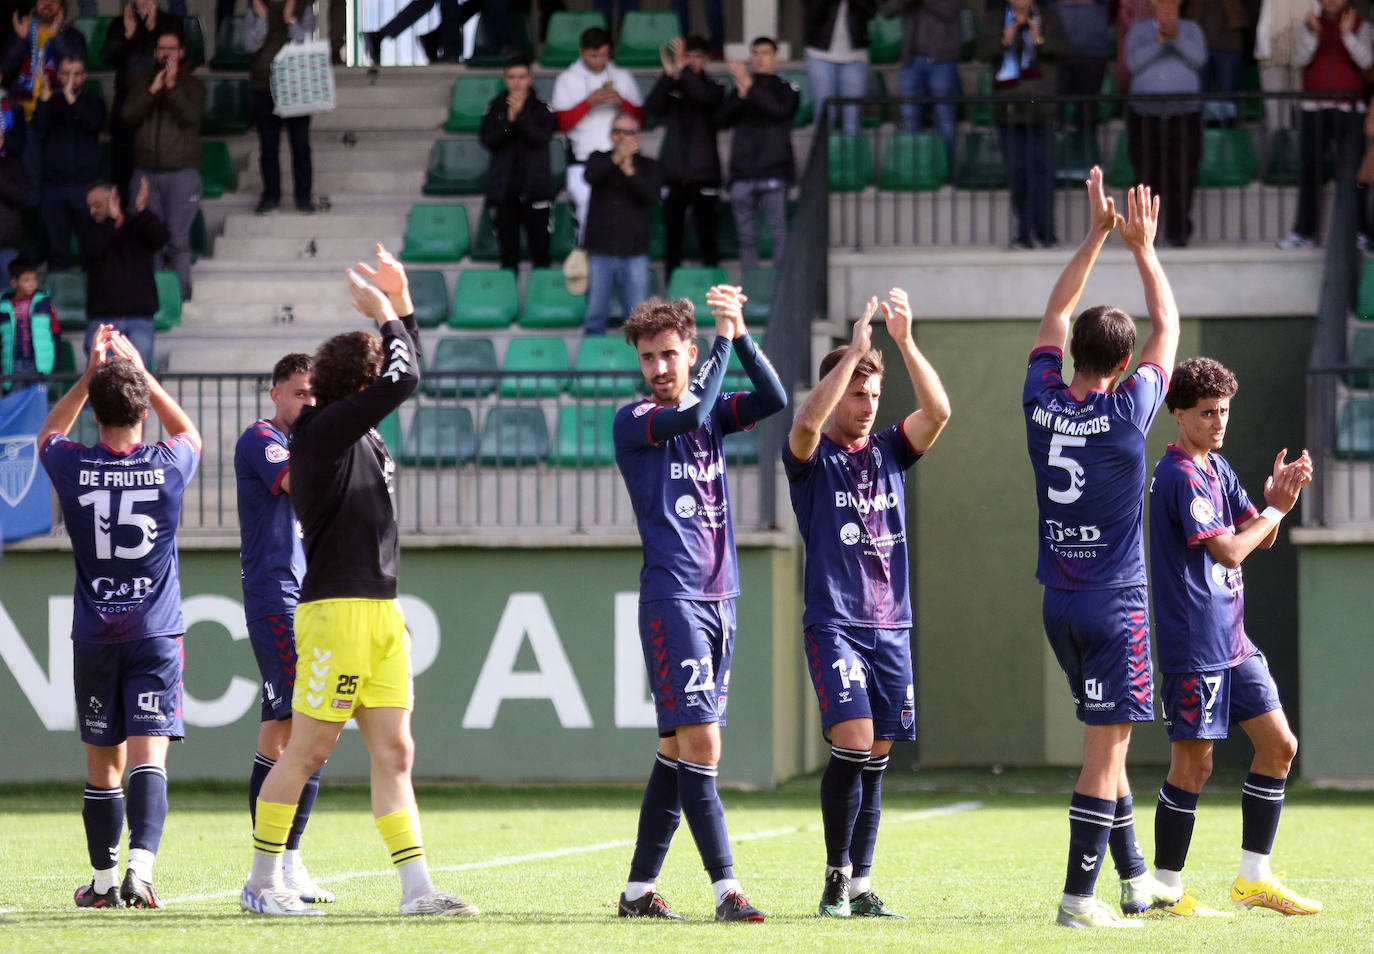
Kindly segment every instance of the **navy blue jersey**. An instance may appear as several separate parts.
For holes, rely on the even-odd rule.
[[[1150,491],[1151,571],[1155,612],[1155,632],[1161,673],[1194,673],[1234,667],[1258,651],[1245,632],[1242,567],[1228,568],[1215,561],[1204,542],[1209,538],[1232,533],[1258,513],[1224,456],[1210,452],[1201,466],[1173,443],[1156,465]]]
[[[270,420],[258,421],[245,430],[237,443],[234,460],[241,543],[242,584],[246,619],[254,620],[273,615],[290,614],[297,603],[305,570],[305,559],[300,530],[289,496],[281,486],[289,471],[290,457],[287,438]]]
[[[141,443],[122,455],[103,444],[88,447],[72,442],[63,434],[52,434],[41,450],[40,458],[54,485],[72,544],[76,569],[72,638],[77,641],[115,643],[184,633],[176,538],[184,491],[197,466],[201,451],[189,437],[179,436],[151,445]]]
[[[1062,377],[1063,356],[1059,348],[1045,347],[1031,352],[1023,393],[1028,448],[1035,477],[1039,524],[1039,557],[1036,577],[1044,586],[1072,590],[1102,589],[1146,584],[1142,525],[1145,483],[1145,436],[1167,391],[1167,375],[1159,365],[1143,363],[1112,392],[1092,391],[1081,402],[1073,397]]]
[[[859,449],[847,450],[823,435],[810,460],[798,461],[785,443],[782,454],[793,507],[805,546],[805,628],[834,624],[883,629],[911,626],[905,508],[906,471],[920,458],[898,423],[869,438]]]

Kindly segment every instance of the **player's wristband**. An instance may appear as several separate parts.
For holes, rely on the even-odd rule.
[[[1260,516],[1269,520],[1277,527],[1281,522],[1284,516],[1283,512],[1272,506],[1268,506],[1261,512]]]

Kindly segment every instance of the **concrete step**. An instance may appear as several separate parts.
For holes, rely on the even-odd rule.
[[[425,179],[424,166],[395,170],[387,168],[375,169],[314,169],[313,190],[315,194],[331,196],[352,193],[367,193],[373,195],[412,196],[418,199]],[[262,192],[262,180],[257,164],[252,164],[240,174],[238,191],[257,194]],[[289,167],[283,170],[283,191],[287,190],[291,181]]]
[[[269,235],[222,237],[215,242],[215,257],[247,263],[270,262],[277,264],[293,260],[310,260],[336,263],[341,270],[361,259],[375,259],[375,244],[380,241],[389,248],[399,250],[402,244],[401,231],[379,232],[371,229],[355,231],[335,230],[322,217],[316,216],[325,227],[308,236],[273,236]]]
[[[323,148],[316,148],[312,142],[312,167],[317,176],[320,171],[347,169],[371,170],[424,169],[427,163],[430,144],[429,140],[408,142],[403,146],[361,145],[350,148],[332,137]],[[259,170],[260,152],[255,144],[248,154],[244,169]],[[289,149],[282,149],[280,159],[283,175],[289,180],[292,163]]]
[[[311,123],[311,132],[341,132],[348,130],[377,132],[382,131],[397,133],[427,133],[438,136],[442,124],[447,118],[446,106],[413,106],[394,101],[385,107],[358,107],[341,105],[334,110],[313,116]]]
[[[362,84],[336,85],[337,108],[363,108],[388,111],[397,106],[418,108],[423,107],[442,111],[440,122],[446,117],[453,84],[453,78],[440,78],[424,82]],[[325,113],[312,117],[312,129],[316,120]]]
[[[292,238],[308,238],[318,236],[322,233],[331,236],[369,236],[398,235],[404,230],[405,218],[404,211],[366,213],[362,212],[343,212],[332,209],[326,214],[300,215],[289,212],[260,216],[254,214],[232,213],[225,216],[223,236],[217,240],[216,255],[221,254],[219,245],[228,239],[243,239],[259,237]]]

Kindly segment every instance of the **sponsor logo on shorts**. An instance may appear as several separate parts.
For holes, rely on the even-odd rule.
[[[333,708],[346,710],[351,708],[353,704],[353,700],[335,698],[331,704]]]

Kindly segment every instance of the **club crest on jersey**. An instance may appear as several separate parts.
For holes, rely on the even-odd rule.
[[[0,441],[0,498],[11,507],[17,506],[28,493],[35,475],[38,460],[36,434],[9,436]]]
[[[650,412],[655,406],[652,402],[645,401],[635,407],[632,413],[635,418],[641,417]]]
[[[1190,505],[1190,514],[1197,523],[1204,524],[1212,522],[1216,516],[1215,510],[1210,500],[1204,497],[1195,497]]]
[[[268,443],[265,448],[265,456],[268,461],[272,463],[280,463],[289,459],[289,451],[285,446],[274,443]]]

